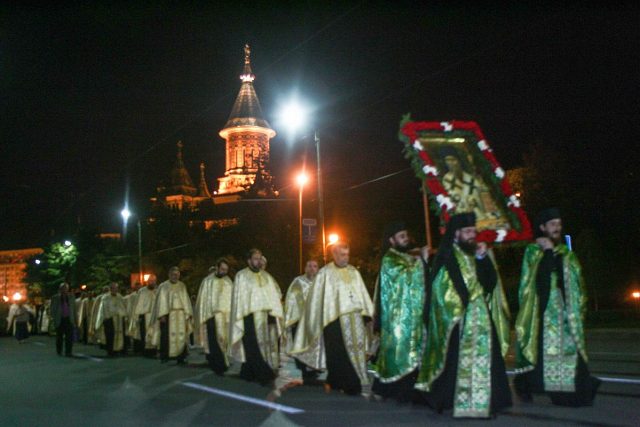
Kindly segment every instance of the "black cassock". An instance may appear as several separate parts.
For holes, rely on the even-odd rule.
[[[514,386],[517,394],[527,401],[531,400],[531,393],[544,393],[543,365],[543,318],[549,299],[551,283],[551,275],[554,270],[557,274],[557,285],[564,300],[563,260],[561,255],[556,256],[550,248],[545,251],[536,275],[536,289],[539,300],[538,320],[539,324],[538,333],[538,360],[533,370],[516,376],[514,380]],[[561,406],[591,406],[601,381],[595,377],[591,376],[586,363],[580,354],[578,354],[578,363],[576,368],[575,387],[575,392],[547,392],[553,404]]]
[[[429,405],[438,412],[453,408],[456,385],[459,354],[459,325],[456,325],[452,331],[447,352],[444,372],[433,382],[430,393],[426,393],[426,398]],[[512,405],[512,400],[504,361],[499,344],[492,345],[491,360],[491,415],[503,409]],[[489,256],[476,261],[476,270],[477,276],[486,294],[493,291],[497,282],[497,274]],[[469,295],[456,259],[452,256],[447,261],[445,265],[463,305],[466,307],[469,301]],[[492,343],[499,343],[499,341],[493,321],[491,321]],[[428,298],[425,309],[425,318],[428,319],[428,307],[430,303]],[[431,292],[427,292],[429,298]]]

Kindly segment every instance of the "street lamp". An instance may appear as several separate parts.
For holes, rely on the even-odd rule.
[[[339,235],[335,233],[331,233],[328,237],[329,243],[329,245],[332,245],[338,242],[339,240]]]
[[[288,128],[291,135],[294,135],[297,130],[303,127],[306,123],[308,115],[307,109],[296,100],[296,99],[292,99],[282,110],[280,116],[281,120],[285,123]],[[327,258],[326,253],[326,240],[324,214],[324,204],[322,180],[320,148],[320,140],[317,129],[314,133],[314,141],[316,149],[317,169],[317,187],[318,209],[318,217],[322,234],[322,245],[323,261],[326,263]]]
[[[302,201],[303,191],[304,185],[309,181],[308,175],[303,171],[296,176],[296,181],[299,187],[299,270],[302,274],[303,268],[303,247],[302,240],[303,242],[302,233]]]
[[[138,236],[138,252],[139,282],[142,286],[143,281],[142,264],[142,245],[141,226],[141,222],[138,216],[137,224]],[[129,218],[133,215],[131,211],[126,207],[120,212],[124,222],[124,231],[126,234],[126,225]]]
[[[66,247],[70,247],[72,244],[73,243],[69,240],[65,240],[64,242],[64,246]]]

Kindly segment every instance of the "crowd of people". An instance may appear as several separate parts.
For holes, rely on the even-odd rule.
[[[56,330],[56,353],[72,357],[73,340],[100,345],[110,358],[126,352],[185,365],[191,345],[202,346],[211,370],[222,377],[233,362],[240,363],[240,378],[274,388],[285,361],[293,357],[301,376],[293,381],[297,385],[323,384],[325,389],[382,400],[389,399],[426,405],[439,413],[451,409],[454,417],[490,418],[513,403],[504,359],[510,346],[511,315],[494,255],[485,243],[477,242],[476,217],[472,212],[452,216],[436,255],[431,257],[427,248],[414,248],[404,223],[391,223],[384,231],[384,248],[373,300],[357,268],[349,264],[349,244],[340,241],[330,247],[332,260],[321,268],[316,260],[307,261],[304,274],[293,279],[284,297],[276,280],[266,271],[266,259],[258,248],[247,252],[246,267],[230,277],[229,261],[221,257],[201,283],[195,302],[190,298],[177,266],[169,270],[168,279],[159,285],[152,274],[145,286],[122,296],[116,282],[104,287],[100,295],[82,294],[77,300],[64,282],[44,313]],[[584,340],[585,290],[578,258],[562,241],[562,220],[557,209],[546,209],[535,220],[536,240],[526,247],[519,290],[519,310],[515,320],[516,375],[513,382],[515,393],[523,402],[531,401],[534,394],[547,393],[555,405],[591,406],[600,381],[589,374]],[[23,305],[13,310],[8,321],[19,341],[24,339],[29,312]],[[326,372],[326,380],[318,381],[321,372]]]

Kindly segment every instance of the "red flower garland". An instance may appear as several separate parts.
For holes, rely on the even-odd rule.
[[[414,146],[418,156],[424,165],[423,171],[425,171],[425,185],[434,196],[440,205],[444,221],[448,221],[455,208],[449,197],[448,193],[441,183],[436,174],[435,164],[426,151],[413,145],[417,138],[420,131],[438,131],[449,132],[455,130],[471,131],[476,137],[478,146],[484,157],[490,165],[499,182],[502,192],[508,201],[507,206],[513,212],[520,223],[521,227],[520,232],[514,229],[508,230],[484,230],[478,234],[477,241],[494,242],[528,240],[532,239],[532,231],[530,222],[525,212],[520,206],[518,198],[514,195],[505,173],[501,167],[486,140],[481,130],[476,122],[455,121],[447,122],[409,122],[402,127],[401,133],[408,138],[409,144]]]

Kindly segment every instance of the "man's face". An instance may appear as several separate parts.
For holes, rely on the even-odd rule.
[[[397,249],[404,250],[408,249],[410,242],[410,238],[407,230],[403,230],[396,233],[391,237],[389,239],[390,243],[393,248]]]
[[[110,287],[110,291],[112,295],[116,295],[118,292],[119,288],[117,283],[111,283]]]
[[[332,255],[334,260],[335,265],[341,268],[347,266],[349,262],[349,252],[350,252],[349,248],[342,247],[338,247],[332,251]]]
[[[248,260],[248,264],[251,269],[256,270],[261,269],[262,267],[262,254],[259,252],[254,252]]]
[[[460,171],[461,169],[460,163],[459,159],[454,156],[450,155],[445,157],[445,162],[447,167],[451,172],[456,173]]]
[[[267,266],[267,261],[266,257],[262,256],[261,257],[260,268],[264,270]]]
[[[476,240],[477,234],[477,230],[475,226],[469,227],[464,227],[460,229],[455,232],[455,237],[456,241],[460,247],[462,249],[466,252],[472,254],[474,253],[477,246],[477,242]]]
[[[180,277],[180,271],[177,269],[171,269],[169,273],[169,279],[171,283],[176,283],[179,281]]]
[[[157,283],[157,277],[153,274],[151,274],[148,279],[147,284],[147,285],[150,289],[154,289]]]
[[[551,220],[540,226],[540,228],[543,233],[543,235],[551,240],[556,244],[561,243],[562,229],[562,223],[561,219],[557,218]]]
[[[229,267],[226,263],[222,262],[217,266],[216,276],[220,278],[221,278],[227,275],[228,273]]]
[[[309,260],[311,261],[307,261],[305,268],[305,273],[307,277],[311,279],[315,277],[318,272],[319,267],[317,262],[314,260]]]

